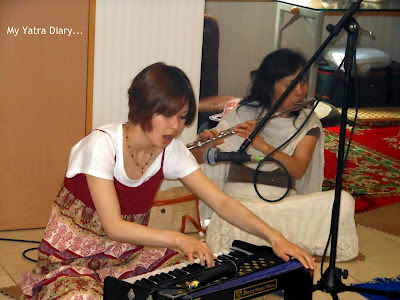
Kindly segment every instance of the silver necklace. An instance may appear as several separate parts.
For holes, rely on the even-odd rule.
[[[126,134],[125,139],[126,137],[126,142],[128,149],[129,153],[131,157],[135,163],[137,167],[141,169],[141,173],[144,174],[144,171],[147,167],[154,153],[155,149],[153,149],[152,153],[151,153],[149,158],[145,163],[143,166],[138,163],[134,156],[132,152],[132,149],[130,145],[129,144],[129,140],[128,135],[129,125],[127,125]]]

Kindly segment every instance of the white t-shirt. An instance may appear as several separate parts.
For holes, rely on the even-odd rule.
[[[115,177],[120,183],[130,187],[135,187],[140,185],[149,179],[158,172],[161,166],[162,156],[162,151],[159,155],[139,180],[132,180],[127,176],[124,168],[123,151],[123,123],[104,125],[103,126],[93,131],[75,145],[72,149],[70,155],[68,169],[66,173],[66,178],[71,178],[80,173],[86,174],[105,179],[111,180]],[[165,148],[165,153],[163,171],[165,179],[175,179],[184,177],[199,168],[197,161],[188,149],[179,141],[175,139]]]

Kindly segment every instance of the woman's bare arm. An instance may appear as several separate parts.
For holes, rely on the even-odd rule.
[[[193,263],[195,255],[199,257],[202,265],[206,259],[208,267],[214,265],[212,252],[205,243],[194,238],[178,232],[153,228],[131,222],[125,221],[121,216],[121,212],[116,192],[113,181],[104,179],[89,175],[86,175],[87,181],[92,198],[104,230],[108,237],[113,240],[138,245],[173,248],[179,248],[182,252],[188,256],[189,260]]]
[[[275,253],[287,262],[290,256],[297,258],[305,267],[313,269],[315,264],[313,258],[308,253],[298,246],[285,239],[280,232],[276,230],[264,222],[238,201],[226,195],[205,176],[199,169],[181,179],[181,181],[187,188],[215,211],[219,216],[233,225],[245,231],[270,242]]]

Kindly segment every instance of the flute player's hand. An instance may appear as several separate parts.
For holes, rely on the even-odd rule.
[[[191,151],[194,156],[199,164],[204,163],[203,155],[206,150],[210,148],[216,148],[216,147],[224,142],[223,139],[220,139],[204,145],[204,146],[193,149]],[[206,140],[211,139],[219,135],[219,132],[215,129],[207,130],[206,128],[204,131],[199,134],[197,141]]]
[[[204,131],[200,133],[197,140],[199,141],[202,140],[210,140],[213,138],[218,136],[219,134],[219,132],[215,129],[211,129],[209,130],[205,129]],[[216,147],[224,142],[223,139],[219,139],[219,140],[214,141],[205,145],[200,148],[203,148],[205,150],[209,148],[216,148]]]
[[[243,137],[241,138],[247,139],[250,135],[255,129],[257,124],[255,120],[250,120],[245,122],[237,124],[234,128],[234,130],[238,136]],[[261,138],[259,134],[258,134],[251,140],[251,145],[254,149],[262,152],[265,147],[270,145],[268,144]]]
[[[234,130],[238,136],[247,139],[249,136],[254,130],[256,126],[256,121],[254,120],[250,120],[245,122],[237,124],[234,128]]]

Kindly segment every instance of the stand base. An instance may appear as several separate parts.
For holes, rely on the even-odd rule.
[[[342,270],[338,268],[334,268],[328,267],[321,279],[317,283],[314,287],[314,291],[319,290],[330,294],[334,300],[339,299],[337,295],[339,293],[347,291],[361,293],[384,296],[390,299],[400,299],[400,293],[395,291],[385,291],[374,289],[365,288],[352,286],[348,286],[342,283],[341,278],[347,279],[348,274],[348,270]]]

